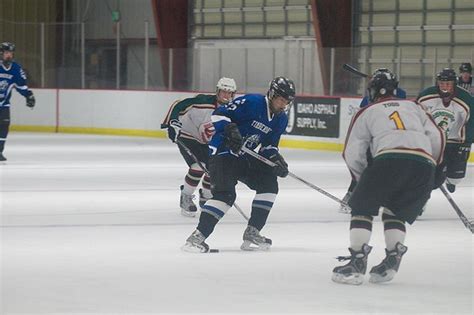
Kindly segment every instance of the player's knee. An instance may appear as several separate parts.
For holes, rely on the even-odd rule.
[[[234,192],[224,192],[220,191],[216,192],[212,191],[213,196],[212,200],[213,199],[221,201],[231,206],[234,204],[236,197],[236,193]]]

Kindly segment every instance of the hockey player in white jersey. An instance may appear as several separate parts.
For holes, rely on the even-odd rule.
[[[216,88],[216,94],[212,95],[200,94],[194,97],[178,101],[172,104],[161,127],[168,129],[168,136],[172,142],[176,142],[179,138],[180,143],[184,144],[201,163],[206,166],[209,158],[209,150],[207,144],[215,132],[214,126],[211,121],[211,114],[218,106],[226,104],[232,100],[237,89],[234,79],[223,77],[218,82]],[[195,191],[204,174],[202,188],[199,192],[200,197],[199,202],[201,207],[212,195],[210,189],[210,180],[198,164],[181,145],[177,145],[180,151],[189,168],[185,178],[184,183],[181,187],[180,206],[182,215],[192,217],[196,216],[197,208],[193,200]]]
[[[453,69],[446,68],[437,74],[437,82],[436,86],[430,87],[421,92],[417,99],[418,102],[428,109],[438,126],[445,131],[447,142],[444,157],[444,163],[447,169],[446,187],[451,193],[455,192],[456,186],[465,176],[471,145],[474,139],[474,119],[470,116],[474,105],[474,98],[464,89],[456,85],[456,74]]]
[[[444,136],[431,117],[420,105],[411,101],[394,98],[393,93],[399,83],[390,72],[376,74],[369,82],[368,93],[372,104],[360,110],[353,118],[346,139],[343,156],[353,177],[358,183],[348,203],[352,210],[350,226],[350,256],[339,257],[339,260],[351,260],[345,265],[334,268],[332,278],[334,282],[357,285],[362,284],[367,267],[367,258],[372,248],[369,244],[372,228],[373,217],[378,215],[380,207],[383,207],[382,218],[386,248],[386,256],[381,263],[373,267],[370,272],[370,282],[376,283],[390,281],[398,271],[402,257],[407,251],[404,241],[406,230],[405,223],[413,223],[429,198],[432,190],[444,180],[442,172],[438,172],[444,148]],[[369,147],[373,158],[372,163],[368,168],[366,154]]]

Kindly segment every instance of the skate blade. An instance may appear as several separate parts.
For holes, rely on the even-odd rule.
[[[381,274],[371,273],[370,276],[369,282],[374,283],[381,283],[391,281],[394,277],[396,273],[396,271],[392,270],[387,270],[385,276],[379,275]]]
[[[355,285],[360,285],[362,284],[364,279],[364,275],[360,274],[355,274],[348,276],[346,276],[342,274],[337,273],[333,273],[332,277],[332,281],[336,282],[337,283]]]
[[[195,217],[196,215],[196,211],[192,211],[194,212],[187,211],[183,209],[181,209],[181,214],[186,217]]]
[[[240,248],[245,251],[266,251],[270,249],[271,245],[272,244],[266,244],[268,243],[258,245],[253,243],[249,241],[244,241]]]
[[[194,246],[192,245],[187,243],[181,247],[181,250],[185,252],[192,253],[206,253],[210,250],[203,247]]]
[[[338,211],[339,213],[346,214],[351,214],[351,210],[352,211],[350,207],[346,206],[341,206]]]

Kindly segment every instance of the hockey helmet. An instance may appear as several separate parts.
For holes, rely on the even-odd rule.
[[[382,97],[396,96],[396,91],[399,82],[395,74],[383,67],[383,71],[375,71],[368,84],[368,88],[367,89],[370,102],[373,102],[379,98]]]
[[[292,103],[295,97],[296,92],[294,82],[290,79],[283,77],[277,77],[271,81],[267,95],[268,99],[271,100],[275,97],[280,96],[287,100],[290,103]]]
[[[217,82],[216,89],[216,94],[218,101],[218,103],[224,104],[229,102],[232,100],[237,89],[237,87],[234,79],[225,77],[223,77]],[[230,99],[228,94],[224,93],[220,93],[221,91],[228,92],[232,93],[231,94]]]
[[[220,78],[216,85],[217,91],[221,90],[229,92],[235,93],[237,89],[236,83],[234,79],[225,77],[221,77],[223,78]]]
[[[0,44],[0,52],[8,51],[13,52],[15,51],[15,45],[13,43],[9,42],[4,42]]]
[[[454,92],[456,81],[457,83],[457,78],[456,74],[454,70],[450,68],[445,68],[440,72],[436,75],[437,81],[437,87],[439,95],[443,98],[451,98],[454,96]],[[452,84],[446,84],[441,82],[452,82]]]
[[[471,63],[462,63],[459,68],[460,73],[462,73],[466,72],[471,74],[472,72],[472,67]]]

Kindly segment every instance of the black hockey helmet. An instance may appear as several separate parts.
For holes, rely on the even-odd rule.
[[[444,68],[442,71],[437,74],[437,81],[452,81],[456,82],[457,78],[456,74],[454,70],[450,68]]]
[[[450,68],[445,68],[440,72],[436,75],[437,80],[437,84],[438,94],[443,98],[452,98],[454,95],[454,91],[457,80],[457,78],[456,74],[454,70]],[[452,86],[449,90],[444,88],[440,88],[440,82],[453,82]]]
[[[459,68],[460,73],[468,72],[466,73],[472,73],[472,67],[471,63],[462,63]]]
[[[9,42],[4,42],[0,44],[0,52],[3,53],[5,51],[9,51],[14,52],[15,50],[15,45],[13,43]]]
[[[280,96],[284,98],[290,102],[288,103],[292,103],[295,97],[295,86],[293,81],[287,78],[283,77],[275,77],[270,83],[269,89],[267,93],[267,96],[269,100],[270,100],[277,96]]]
[[[374,76],[379,73],[382,73],[387,72],[391,73],[391,71],[386,68],[378,68],[373,72],[372,76]]]
[[[381,68],[385,71],[376,71],[372,76],[368,84],[368,95],[370,102],[374,102],[377,99],[381,97],[396,96],[396,90],[398,86],[399,82],[395,74],[385,68]]]

